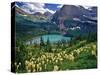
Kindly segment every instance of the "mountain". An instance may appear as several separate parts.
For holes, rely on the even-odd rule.
[[[82,17],[82,13],[78,7],[73,5],[64,5],[59,11],[55,11],[57,12],[53,15],[53,19],[66,18],[67,19],[77,17],[78,19],[81,15]]]
[[[47,12],[44,13],[44,16],[49,17],[53,15],[53,14],[47,11]]]
[[[16,6],[15,7],[15,11],[18,17],[19,14],[19,17],[24,16],[23,17],[23,18],[34,22],[36,21],[37,22],[43,22],[47,20],[46,16],[43,14],[39,12],[34,12],[36,13],[32,14],[26,12],[20,8]],[[20,18],[19,18],[19,19],[20,19]]]
[[[76,36],[75,32],[80,34],[85,34],[91,32],[96,32],[97,30],[97,7],[92,7],[88,9],[87,9],[82,6],[68,5],[64,5],[60,10],[56,11],[52,17],[51,21],[57,24],[62,34],[64,34],[64,35],[69,33],[73,35],[75,34]]]
[[[41,12],[37,12],[32,15],[36,16],[44,16]]]
[[[97,14],[97,7],[91,7],[90,9],[85,9],[83,6],[75,6],[75,5],[64,5],[60,10],[56,11],[56,13],[53,15],[52,21],[56,22],[57,24],[60,19],[64,19],[64,20],[67,19],[68,20],[68,19],[73,19],[73,18],[76,18],[81,20],[86,20],[86,18],[84,18],[84,16],[87,16],[87,17],[96,17]],[[91,9],[91,10],[90,10]]]
[[[15,7],[15,11],[18,15],[19,14],[23,16],[28,15],[31,15],[20,8],[16,6]]]
[[[65,19],[63,20],[67,19],[71,19],[75,17],[77,17],[78,18],[82,16],[82,14],[78,7],[73,5],[64,5],[60,10],[56,11],[52,18],[52,21],[58,24],[59,24],[59,20],[61,19]]]
[[[97,7],[91,7],[90,9],[90,13],[92,17],[97,17]]]
[[[39,12],[41,11],[33,12],[32,10],[32,13],[30,13],[26,11],[22,8],[16,4],[12,6],[15,10],[16,14],[20,16],[18,17],[23,16],[24,19],[30,20],[36,22],[34,21],[39,22],[45,22],[50,20],[52,15],[52,13],[51,13],[48,11],[47,11],[43,13]],[[27,9],[29,8],[24,8]]]

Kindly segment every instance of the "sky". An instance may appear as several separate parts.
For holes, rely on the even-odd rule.
[[[28,13],[33,14],[36,12],[41,12],[43,15],[45,12],[49,12],[53,14],[58,10],[61,8],[62,8],[63,4],[51,4],[43,3],[29,2],[16,2],[16,6],[19,7],[23,10]],[[82,6],[86,9],[90,8],[90,6]]]
[[[40,3],[26,2],[16,2],[16,6],[19,7],[25,11],[32,14],[32,13],[39,12],[43,13],[47,12],[51,12],[53,14],[54,13],[62,7],[64,5],[58,4],[50,4],[44,3]]]

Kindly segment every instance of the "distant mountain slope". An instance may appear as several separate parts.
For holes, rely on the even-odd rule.
[[[56,11],[56,13],[53,15],[52,21],[53,21],[57,23],[59,21],[59,18],[62,18],[62,19],[73,19],[73,18],[76,18],[81,20],[85,20],[84,15],[88,17],[97,17],[97,7],[91,7],[90,9],[85,9],[83,6],[75,6],[75,5],[65,5],[59,11]],[[90,10],[91,9],[91,10]]]
[[[18,13],[22,15],[28,15],[28,13],[27,13],[21,9],[17,7],[15,7],[16,14],[17,13]]]
[[[88,9],[86,9],[82,6],[68,5],[64,5],[60,10],[56,11],[56,12],[53,16],[51,21],[57,24],[59,28],[63,35],[64,34],[69,34],[69,33],[74,35],[75,33],[75,37],[79,32],[79,36],[81,34],[89,34],[90,32],[94,32],[94,34],[97,30],[97,7],[92,7]]]

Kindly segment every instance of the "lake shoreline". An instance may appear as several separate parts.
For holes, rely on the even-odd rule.
[[[34,43],[38,43],[39,45],[40,41],[41,36],[42,37],[44,42],[45,42],[49,39],[51,43],[56,43],[56,42],[64,40],[67,41],[72,40],[70,39],[72,38],[61,35],[57,34],[46,34],[44,35],[35,37],[30,40],[26,42],[27,44],[32,43],[33,44]]]

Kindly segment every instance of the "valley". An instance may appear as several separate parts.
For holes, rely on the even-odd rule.
[[[56,71],[69,70],[89,69],[97,68],[97,16],[96,12],[97,8],[95,7],[91,7],[88,9],[86,9],[82,6],[67,5],[63,5],[62,7],[57,10],[53,13],[46,11],[43,13],[39,12],[42,10],[38,10],[38,12],[32,11],[35,13],[29,13],[29,11],[27,12],[19,6],[15,6],[15,14],[16,12],[15,19],[15,23],[16,41],[16,48],[15,46],[16,52],[15,62],[12,62],[12,68],[15,68],[15,72],[17,73],[34,72]]]

